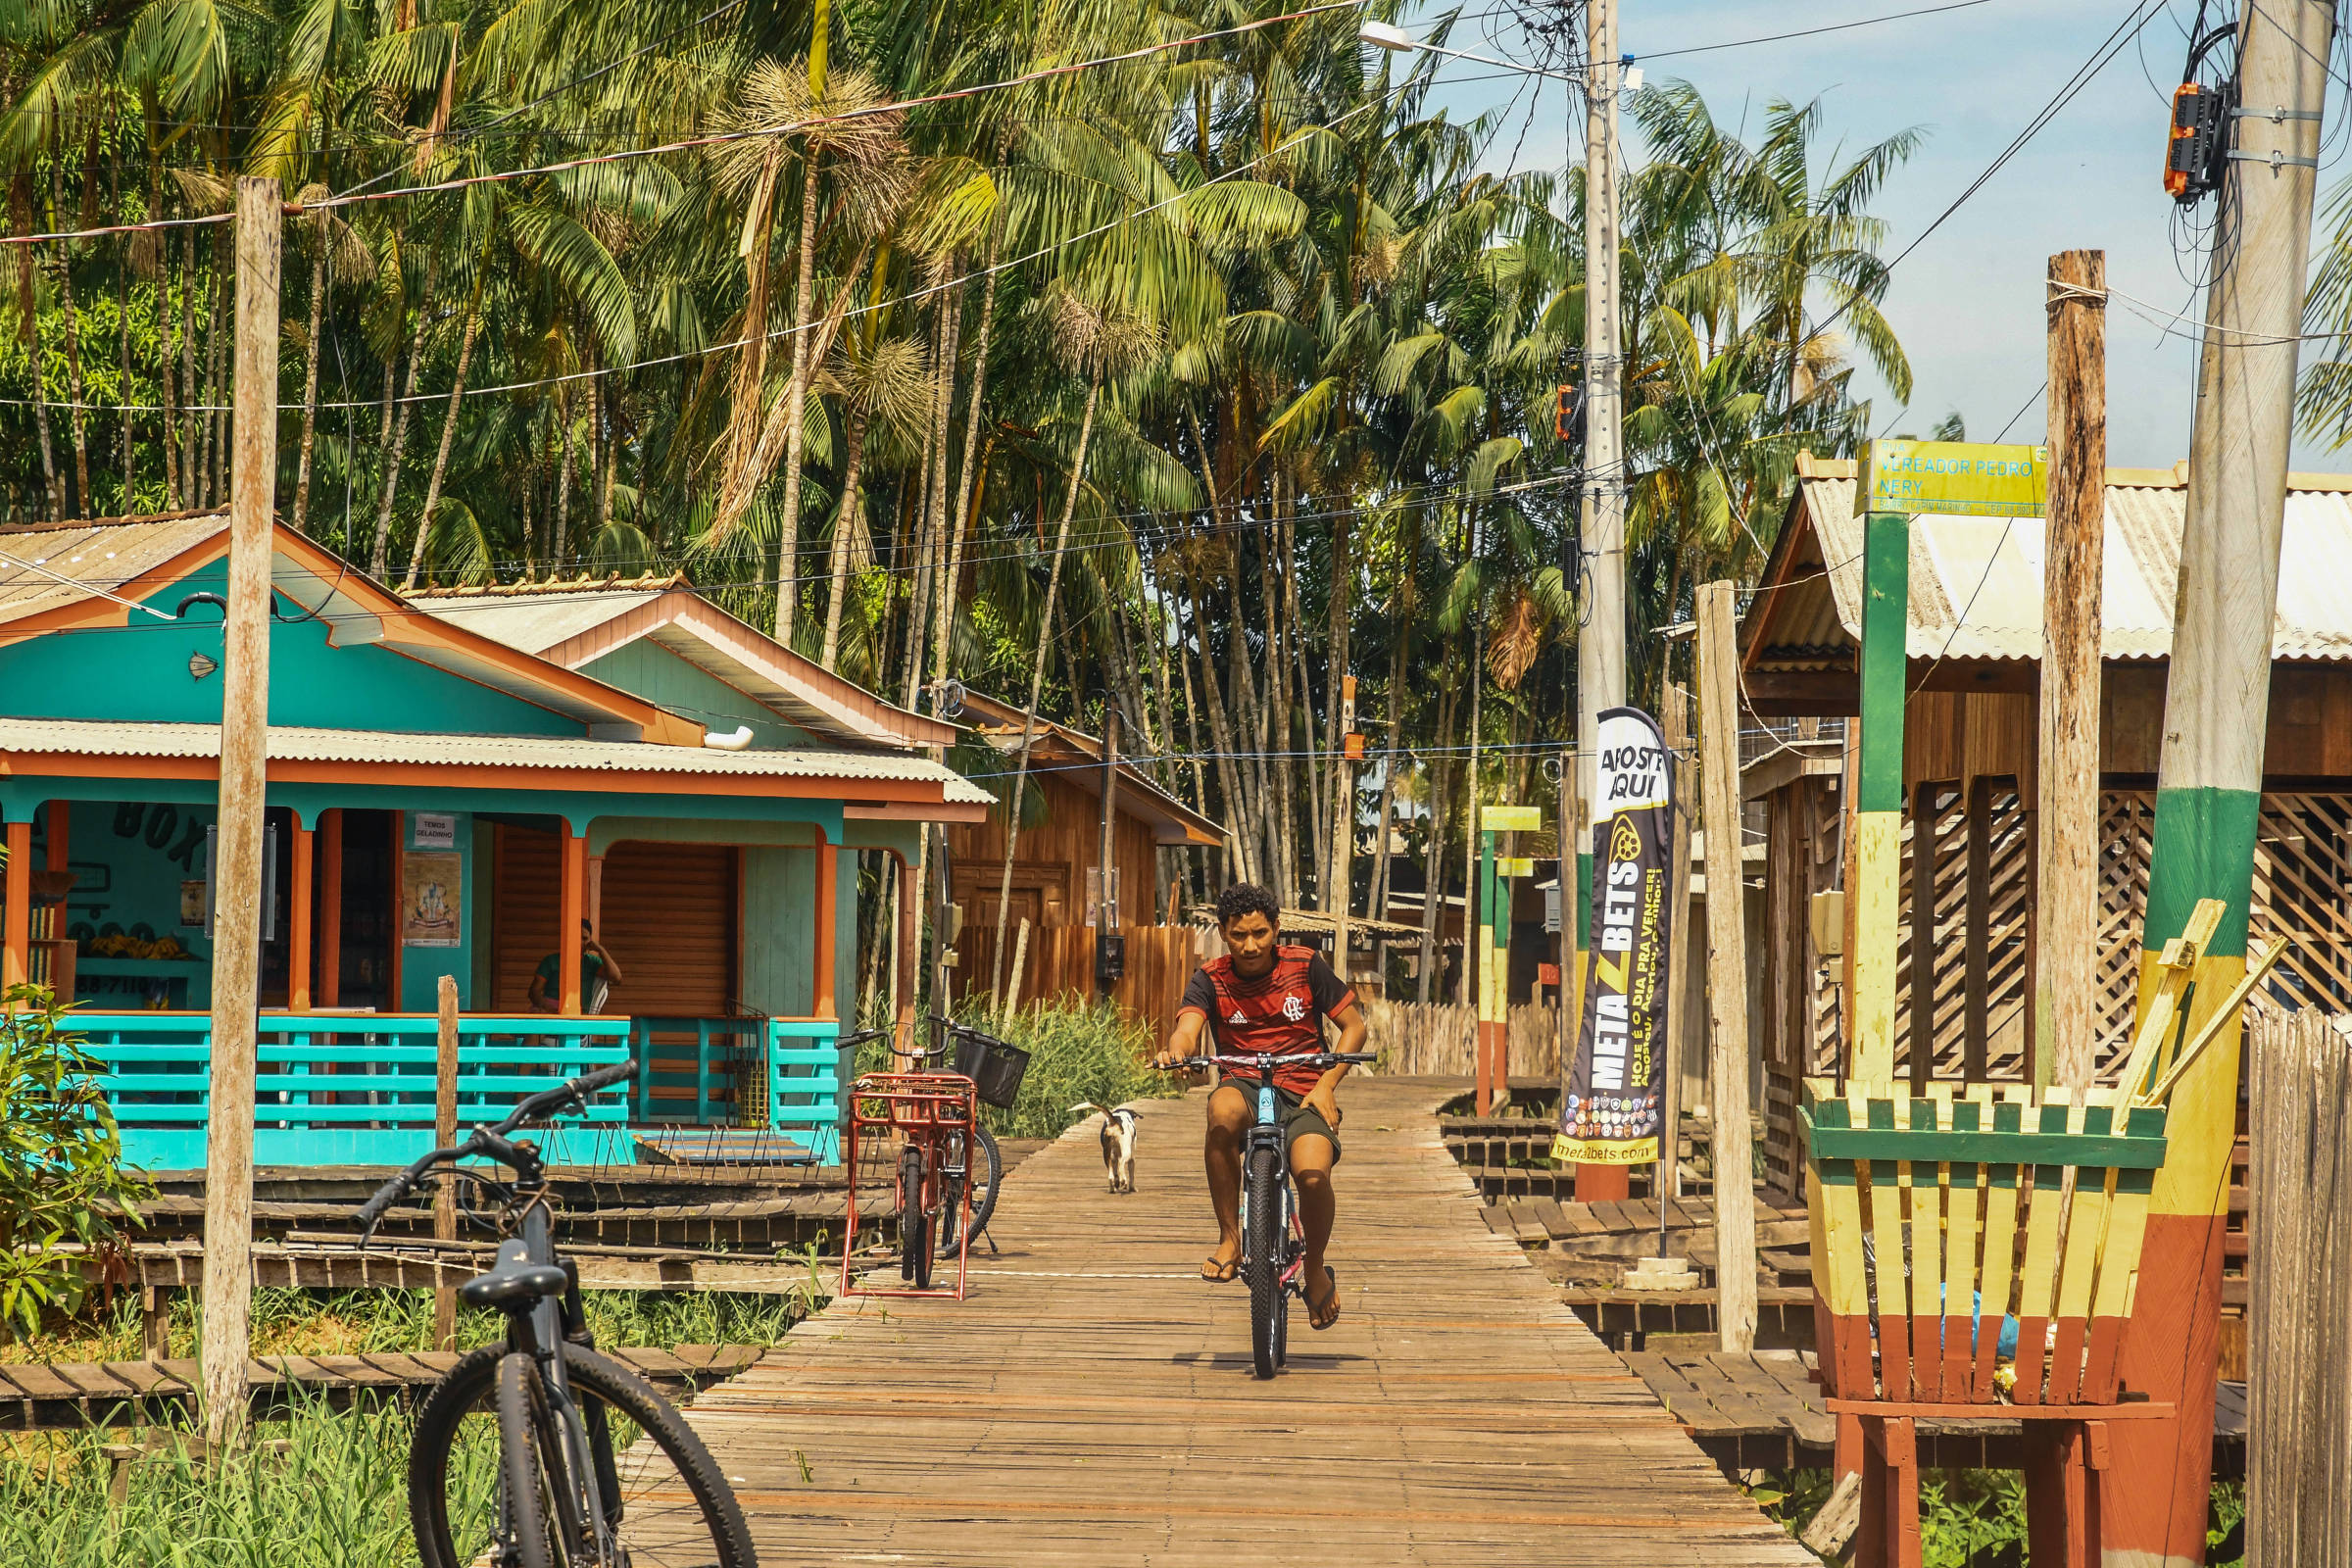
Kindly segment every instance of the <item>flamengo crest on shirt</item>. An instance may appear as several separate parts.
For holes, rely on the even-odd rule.
[[[1592,1164],[1641,1164],[1658,1159],[1662,1119],[1669,962],[1669,872],[1674,845],[1672,758],[1654,721],[1639,710],[1618,707],[1599,714],[1596,789],[1592,825],[1592,948],[1588,956],[1578,1044],[1552,1153],[1556,1160]]]

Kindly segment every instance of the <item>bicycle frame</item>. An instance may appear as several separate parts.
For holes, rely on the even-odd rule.
[[[1279,1278],[1282,1289],[1297,1292],[1303,1265],[1302,1233],[1288,1162],[1287,1146],[1280,1123],[1280,1102],[1273,1080],[1273,1056],[1251,1058],[1258,1076],[1253,1095],[1254,1114],[1251,1126],[1245,1132],[1242,1149],[1246,1170],[1250,1153],[1260,1149],[1271,1149],[1276,1159],[1277,1187],[1284,1207],[1279,1229],[1285,1239],[1286,1254]],[[1246,1182],[1241,1193],[1241,1219],[1245,1250],[1250,1234],[1248,1190]]]
[[[925,1185],[935,1193],[943,1190],[949,1167],[948,1143],[962,1134],[966,1158],[977,1110],[971,1080],[953,1073],[864,1074],[851,1088],[851,1109],[845,1154],[849,1176],[840,1296],[965,1298],[970,1244],[971,1194],[968,1181],[957,1184],[956,1280],[953,1288],[877,1287],[859,1284],[854,1270],[858,1221],[858,1180],[860,1145],[865,1135],[897,1131],[908,1142],[924,1149]]]

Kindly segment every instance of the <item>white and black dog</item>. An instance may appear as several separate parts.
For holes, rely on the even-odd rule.
[[[1101,1138],[1108,1191],[1114,1194],[1134,1192],[1138,1120],[1134,1110],[1125,1106],[1109,1110],[1091,1102],[1082,1102],[1069,1108],[1075,1113],[1103,1115],[1104,1123]]]

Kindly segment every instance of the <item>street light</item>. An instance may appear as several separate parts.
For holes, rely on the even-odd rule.
[[[1418,51],[1473,62],[1526,74],[1583,85],[1582,75],[1544,70],[1515,62],[1464,52],[1417,39],[1396,25],[1376,21],[1367,21],[1359,24],[1359,41],[1394,53]]]

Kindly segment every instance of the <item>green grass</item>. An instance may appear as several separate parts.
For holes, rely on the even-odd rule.
[[[1130,1101],[1182,1094],[1184,1085],[1176,1076],[1155,1071],[1146,1064],[1156,1044],[1149,1028],[1105,1002],[1087,1005],[1024,1006],[1008,1014],[992,1014],[975,1005],[956,1019],[1030,1052],[1031,1057],[1015,1106],[1008,1110],[987,1107],[983,1119],[991,1131],[1004,1138],[1052,1138],[1080,1119],[1068,1107],[1086,1101],[1111,1107]],[[871,1042],[859,1051],[858,1072],[890,1071],[888,1042]]]
[[[1922,1560],[1926,1568],[1987,1568],[2024,1563],[2027,1529],[2025,1491],[2020,1473],[1995,1470],[1923,1471],[1921,1485]],[[1750,1495],[1792,1535],[1799,1534],[1830,1495],[1833,1478],[1827,1469],[1769,1472],[1767,1480],[1748,1489]],[[2224,1482],[2213,1485],[2208,1546],[2218,1544],[2244,1513],[2244,1489],[2239,1483]],[[2214,1568],[2241,1559],[2208,1559]]]
[[[0,1562],[77,1568],[399,1568],[418,1561],[409,1528],[405,1474],[411,1427],[408,1414],[390,1405],[337,1412],[316,1405],[256,1426],[259,1447],[214,1466],[190,1456],[185,1430],[157,1432],[158,1449],[130,1462],[128,1496],[119,1509],[107,1495],[112,1466],[100,1449],[128,1436],[102,1432],[24,1435],[0,1451]],[[461,1447],[460,1474],[485,1504],[490,1494],[496,1459],[494,1445],[475,1438]],[[273,1438],[287,1440],[282,1453],[267,1446]]]

